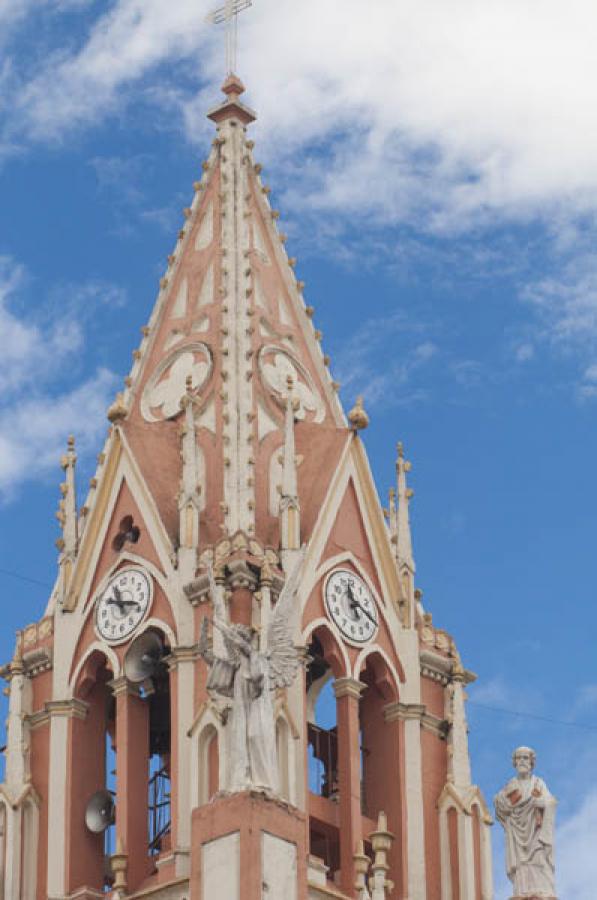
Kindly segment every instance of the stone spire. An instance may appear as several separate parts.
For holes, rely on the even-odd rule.
[[[397,478],[397,494],[398,500],[396,538],[396,557],[400,570],[407,569],[414,577],[415,567],[413,555],[409,511],[409,505],[414,493],[407,485],[407,474],[411,469],[411,463],[405,460],[403,446],[401,442],[397,446],[398,455],[396,464]]]
[[[26,721],[26,715],[30,710],[30,697],[31,687],[25,675],[22,654],[22,633],[18,631],[16,641],[14,656],[9,666],[9,707],[6,725],[7,736],[5,781],[17,796],[29,779],[29,751],[28,728]]]
[[[60,594],[63,601],[67,596],[74,563],[77,555],[79,538],[76,502],[75,469],[77,458],[75,451],[75,438],[71,435],[68,440],[66,453],[61,457],[60,464],[65,473],[65,480],[60,484],[61,498],[56,516],[60,524],[63,536],[57,540],[56,544],[60,552],[59,560],[60,572]]]
[[[191,578],[195,572],[200,522],[200,499],[201,489],[198,459],[195,413],[195,408],[198,401],[193,391],[191,375],[186,378],[186,391],[180,403],[185,418],[181,424],[181,445],[182,471],[178,505],[179,511],[179,568],[184,577]]]
[[[471,771],[468,740],[468,728],[465,705],[466,697],[465,687],[466,675],[460,657],[456,651],[456,656],[452,671],[452,678],[446,689],[445,700],[445,717],[450,726],[448,737],[448,781],[461,791],[471,786]]]
[[[208,114],[216,129],[210,154],[202,165],[202,177],[194,183],[194,201],[183,210],[184,221],[160,282],[158,295],[122,390],[110,415],[149,489],[173,546],[180,546],[179,560],[185,557],[190,572],[197,547],[200,511],[201,549],[238,535],[291,552],[305,535],[308,509],[302,508],[300,524],[294,440],[308,442],[320,431],[319,443],[339,447],[338,431],[348,427],[321,345],[321,335],[312,322],[313,309],[303,300],[304,284],[295,273],[296,260],[286,254],[286,236],[278,229],[279,213],[270,206],[269,187],[262,182],[260,164],[255,162],[248,129],[257,117],[242,101],[243,85],[233,74],[223,84],[224,100]],[[193,395],[193,405],[186,407],[182,455],[178,431],[181,399]],[[293,406],[289,415],[286,400],[289,376],[293,383]],[[194,420],[196,460],[191,451],[190,416]],[[282,501],[275,488],[283,481]],[[278,460],[285,457],[284,474]]]

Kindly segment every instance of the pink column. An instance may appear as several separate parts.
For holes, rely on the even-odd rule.
[[[151,866],[148,854],[148,794],[149,772],[149,706],[140,696],[137,689],[122,676],[111,683],[116,700],[116,757],[117,785],[116,808],[116,837],[128,859],[127,872],[128,892],[134,892],[150,872]]]
[[[354,855],[362,838],[361,799],[359,700],[365,684],[348,677],[336,679],[334,689],[337,702],[338,746],[338,768],[340,819],[340,854],[341,888],[348,896],[352,896],[356,879],[355,861]]]

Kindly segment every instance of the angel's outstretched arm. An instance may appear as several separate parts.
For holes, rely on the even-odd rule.
[[[227,625],[227,616],[224,602],[214,576],[214,570],[212,565],[208,562],[207,567],[207,571],[209,582],[210,595],[214,610],[214,617],[217,624],[221,626]]]
[[[208,633],[208,618],[204,616],[202,623],[201,631],[197,649],[200,655],[208,665],[212,665],[215,659],[214,655],[209,642]]]

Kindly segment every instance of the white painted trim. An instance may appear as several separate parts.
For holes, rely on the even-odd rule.
[[[22,898],[34,898],[36,894],[38,861],[39,831],[39,809],[37,804],[30,795],[25,801],[22,809],[23,849]]]
[[[120,677],[121,671],[120,663],[117,655],[111,647],[99,641],[94,641],[86,650],[76,667],[70,680],[69,685],[72,694],[73,694],[80,674],[87,661],[93,653],[98,652],[102,653],[106,658],[110,664],[114,678]]]
[[[178,659],[176,669],[177,689],[177,732],[176,736],[178,752],[178,818],[176,824],[176,849],[191,849],[191,825],[192,797],[188,788],[192,774],[192,745],[187,735],[192,724],[195,686],[195,659]],[[176,857],[176,876],[189,875],[190,861],[188,855],[179,853]],[[175,674],[172,670],[170,674],[170,682]]]
[[[339,632],[333,627],[331,622],[327,618],[322,617],[310,621],[307,627],[303,630],[302,634],[305,645],[313,632],[313,631],[320,627],[325,627],[329,630],[340,649],[344,667],[344,671],[342,677],[350,677],[351,673],[351,669],[348,654],[342,640],[339,636]]]
[[[152,629],[157,629],[162,631],[169,642],[170,648],[174,649],[177,645],[177,638],[171,627],[161,619],[154,617],[149,617],[144,623],[142,628],[134,634],[133,641],[144,633]]]
[[[424,803],[422,783],[422,763],[421,730],[419,719],[404,720],[404,756],[405,778],[407,848],[408,870],[408,900],[426,900],[425,836],[424,823]]]
[[[450,844],[448,813],[448,809],[453,807],[444,807],[439,810],[440,853],[441,900],[452,900],[452,886],[451,867]]]
[[[382,657],[388,668],[394,680],[397,698],[399,700],[401,680],[395,667],[385,650],[379,644],[375,643],[363,648],[356,660],[353,670],[353,677],[357,680],[367,658],[374,654],[378,654]]]
[[[225,741],[224,730],[212,707],[206,704],[199,719],[194,723],[192,732],[190,736],[190,776],[189,780],[190,790],[190,804],[191,810],[202,804],[202,774],[205,761],[202,757],[202,740],[205,730],[212,725],[216,730],[218,737],[219,765],[219,790],[225,790],[227,783],[228,762]]]
[[[69,719],[65,716],[52,716],[50,723],[50,752],[49,775],[48,809],[51,810],[51,826],[48,830],[48,852],[47,891],[49,897],[62,897],[65,893],[66,806],[66,790],[68,747],[68,735]]]

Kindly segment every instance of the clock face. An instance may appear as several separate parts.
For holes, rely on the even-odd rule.
[[[325,604],[328,615],[340,630],[344,638],[350,643],[361,645],[371,640],[377,633],[379,626],[378,610],[370,590],[360,577],[350,570],[337,569],[328,577],[324,590]]]
[[[117,644],[126,641],[144,620],[150,608],[152,597],[152,582],[148,574],[141,568],[129,567],[118,571],[98,598],[96,604],[95,620],[97,633],[106,643]]]

